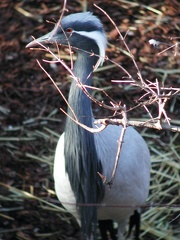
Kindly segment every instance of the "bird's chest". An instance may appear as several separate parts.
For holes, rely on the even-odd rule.
[[[64,149],[64,134],[62,134],[59,140],[57,145],[54,163],[54,174],[53,172],[55,183],[55,190],[58,198],[64,207],[70,212],[78,219],[79,218],[76,206],[76,202],[74,194],[71,187],[68,175],[65,170],[65,166]]]

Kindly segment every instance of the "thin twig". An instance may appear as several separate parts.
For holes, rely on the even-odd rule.
[[[153,122],[151,122],[152,120],[143,121],[127,120],[127,126],[143,127],[151,128],[159,130],[168,130],[174,132],[180,132],[180,127],[172,125],[170,125],[166,123],[159,122],[158,119],[154,118],[153,117]],[[108,118],[104,119],[99,119],[94,122],[97,124],[103,124],[107,126],[108,125],[115,125],[120,126],[118,125],[123,125],[123,120],[121,119],[111,119]]]
[[[114,166],[112,174],[110,180],[108,181],[105,176],[104,176],[100,173],[98,171],[99,176],[100,176],[104,183],[106,183],[109,187],[111,189],[113,184],[117,168],[119,163],[121,150],[122,148],[123,141],[127,127],[127,118],[126,111],[126,107],[124,104],[123,108],[122,113],[121,125],[123,126],[122,129],[119,140],[118,141],[118,148],[117,152]],[[101,123],[102,124],[99,120],[98,123]],[[105,125],[106,127],[106,122]]]

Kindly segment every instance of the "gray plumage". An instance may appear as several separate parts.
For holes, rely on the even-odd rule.
[[[109,126],[102,133],[93,134],[82,128],[75,123],[68,117],[66,121],[65,131],[60,138],[56,150],[54,169],[54,176],[56,193],[59,199],[67,210],[73,214],[81,225],[84,239],[96,238],[96,231],[97,219],[113,219],[117,221],[119,225],[118,229],[119,239],[123,239],[124,230],[128,219],[133,212],[137,205],[144,204],[148,195],[150,174],[150,158],[148,149],[146,144],[138,132],[131,127],[128,127],[126,132],[118,166],[113,186],[111,190],[105,187],[97,172],[101,173],[109,179],[111,176],[117,151],[117,142],[123,127]],[[94,69],[103,62],[107,41],[102,24],[99,19],[90,13],[82,13],[72,14],[63,18],[61,24],[56,32],[52,32],[31,42],[27,47],[33,47],[39,42],[43,43],[48,42],[68,45],[68,43],[77,50],[77,59],[74,66],[73,73],[83,84],[91,86],[92,82],[92,73]],[[75,79],[73,81],[70,89],[68,102],[76,115],[79,121],[89,127],[94,127],[94,120],[92,112],[91,101],[80,88],[77,87]],[[94,203],[101,203],[109,205],[118,205],[123,207],[102,207],[88,206]],[[70,109],[68,109],[68,115],[73,116]]]

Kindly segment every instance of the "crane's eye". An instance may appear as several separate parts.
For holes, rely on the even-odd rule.
[[[67,28],[65,31],[68,33],[72,33],[73,31],[73,29],[71,28]]]

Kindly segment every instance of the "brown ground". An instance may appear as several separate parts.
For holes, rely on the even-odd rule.
[[[0,5],[0,120],[0,183],[5,185],[0,187],[0,239],[6,240],[15,239],[48,239],[52,240],[59,239],[77,239],[79,235],[78,228],[74,221],[66,214],[60,214],[56,208],[46,205],[41,200],[60,206],[53,192],[54,186],[52,175],[53,156],[57,140],[55,133],[60,134],[63,130],[64,116],[59,110],[60,106],[65,108],[64,102],[48,78],[39,67],[36,60],[44,58],[44,53],[40,51],[32,51],[24,47],[30,42],[32,35],[36,37],[40,36],[52,29],[52,25],[45,21],[49,20],[58,19],[63,1],[35,0],[19,1],[1,0]],[[180,59],[170,50],[158,57],[157,54],[161,49],[154,49],[148,45],[148,40],[152,38],[172,45],[175,41],[169,37],[179,37],[180,16],[178,0],[164,1],[150,1],[152,7],[162,13],[162,18],[158,18],[158,14],[144,7],[148,1],[143,1],[135,6],[110,0],[100,1],[93,1],[110,15],[120,28],[123,34],[130,28],[131,33],[127,38],[127,42],[138,63],[144,78],[154,80],[157,76],[160,80],[162,76],[150,70],[146,67],[169,69],[179,69]],[[128,106],[132,106],[139,95],[139,90],[135,89],[127,90],[123,87],[119,88],[112,86],[111,79],[120,79],[125,74],[117,68],[112,70],[97,73],[98,79],[106,79],[95,85],[102,87],[110,87],[107,93],[116,100],[123,100]],[[62,91],[67,97],[69,86],[66,76],[66,72],[60,65],[57,72],[49,64],[45,64],[46,69],[59,84]],[[117,49],[109,46],[107,54],[111,60],[121,63],[134,77],[137,71],[132,67],[132,63]],[[111,43],[119,47],[119,42],[110,22],[100,11],[93,6],[92,1],[88,1],[90,10],[96,13],[103,21]],[[178,96],[169,101],[167,108],[168,115],[174,120],[179,120],[180,107]],[[178,73],[173,73],[166,81],[167,86],[179,87]],[[82,11],[82,7],[77,0],[67,6],[70,13]],[[139,108],[129,114],[129,117],[137,117],[144,116],[144,110]],[[106,116],[111,114],[106,111],[96,109],[95,114]],[[24,192],[17,190],[22,190],[40,198],[36,200],[31,196],[25,196]],[[169,141],[168,135],[163,132],[161,134],[165,141]],[[145,235],[144,239],[158,239],[152,235]],[[101,101],[102,96],[97,94]],[[26,13],[32,14],[29,17]],[[152,106],[153,111],[157,110]]]

